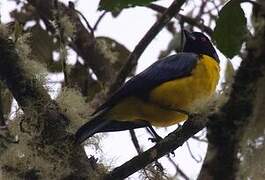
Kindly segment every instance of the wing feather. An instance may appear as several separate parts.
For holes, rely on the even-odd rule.
[[[196,65],[199,58],[197,54],[191,53],[181,53],[169,56],[158,61],[153,64],[148,68],[142,72],[130,79],[103,104],[92,114],[94,114],[108,107],[114,106],[118,102],[122,99],[129,96],[135,96],[144,99],[148,99],[148,95],[151,90],[164,82],[183,77],[190,75],[193,69]]]

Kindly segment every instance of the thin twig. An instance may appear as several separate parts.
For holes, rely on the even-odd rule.
[[[214,7],[210,9],[209,9],[206,11],[204,11],[204,14],[208,14],[212,12],[213,11],[217,11],[219,15],[219,11],[220,9],[224,4],[224,2],[219,3],[221,4],[216,4],[216,2],[214,1],[210,1],[210,3],[212,3]]]
[[[187,23],[200,29],[205,32],[210,36],[212,36],[213,32],[213,30],[199,21],[195,19],[184,15],[179,14],[174,17],[180,21],[186,22]],[[166,9],[165,7],[159,5],[153,4],[151,4],[146,7],[149,7],[151,9],[160,13],[164,13]]]
[[[187,0],[175,0],[159,19],[149,30],[137,45],[133,51],[128,58],[128,59],[123,67],[119,73],[116,79],[112,85],[110,87],[108,94],[112,94],[115,90],[119,88],[125,80],[127,76],[137,64],[137,62],[139,58],[146,48],[154,38],[170,20],[173,16],[174,16],[179,12],[181,7],[184,3]]]
[[[192,158],[198,163],[199,163],[203,160],[202,159],[199,155],[199,159],[197,159],[193,154],[193,152],[192,152],[188,141],[186,141],[186,144],[189,152]]]
[[[96,22],[93,28],[93,30],[94,32],[97,28],[99,24],[105,15],[106,15],[107,11],[104,11],[99,17]]]
[[[170,156],[171,155],[167,155],[167,158],[171,164],[175,167],[176,171],[176,175],[179,173],[182,178],[186,180],[189,180],[188,176],[183,172],[175,162]]]
[[[138,154],[142,153],[142,151],[140,147],[139,143],[134,130],[130,130],[129,133],[130,131],[131,138],[135,148]],[[143,172],[146,177],[146,178],[150,180],[149,176],[145,167],[143,170]]]
[[[194,136],[190,137],[196,140],[201,142],[208,143],[208,142],[206,139],[202,139],[196,136]]]
[[[140,147],[139,143],[134,130],[130,130],[129,133],[130,131],[131,139],[138,154],[140,154],[142,151]]]
[[[91,34],[93,38],[94,36],[95,38],[94,33],[94,28],[92,28],[92,25],[91,27],[88,21],[82,13],[78,10],[74,9],[74,11],[80,15],[84,21],[85,21],[86,25],[90,31]]]
[[[207,4],[207,1],[209,0],[203,0],[201,5],[200,6],[199,11],[196,17],[195,18],[196,20],[200,20],[202,15],[204,14],[204,10]]]

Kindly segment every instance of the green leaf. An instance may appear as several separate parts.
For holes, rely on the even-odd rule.
[[[104,10],[114,12],[116,13],[121,11],[122,9],[137,6],[143,6],[155,1],[157,0],[101,0],[99,4],[99,10]]]
[[[218,20],[217,20],[215,29],[214,30],[213,37],[215,40],[217,44],[217,48],[228,57],[231,58],[236,55],[237,55],[241,48],[243,42],[246,36],[247,29],[246,20],[244,13],[244,12],[240,6],[240,3],[237,1],[231,0],[221,9]]]

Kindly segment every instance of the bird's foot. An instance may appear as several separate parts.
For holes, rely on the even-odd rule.
[[[174,158],[175,157],[175,153],[174,150],[170,152],[170,156],[171,154]]]
[[[164,139],[158,135],[154,136],[156,137],[148,138],[148,140],[149,140],[153,143],[158,143],[162,140]],[[175,156],[174,150],[169,153],[173,155],[174,158]]]
[[[148,140],[149,140],[153,143],[159,143],[163,138],[159,136],[154,136],[156,137],[148,138]]]

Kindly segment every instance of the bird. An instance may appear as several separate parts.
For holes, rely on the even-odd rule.
[[[167,127],[178,123],[187,120],[189,116],[194,110],[194,106],[203,106],[207,105],[208,101],[214,94],[219,80],[219,73],[220,69],[219,64],[220,60],[212,43],[208,37],[201,32],[191,32],[187,30],[183,30],[184,37],[184,44],[182,52],[160,59],[143,71],[130,79],[119,88],[107,101],[97,108],[91,116],[90,120],[79,128],[75,134],[76,142],[81,143],[95,134],[102,132],[110,132],[135,129],[137,128],[148,127],[155,137],[159,137],[154,130],[152,126],[159,127]]]

